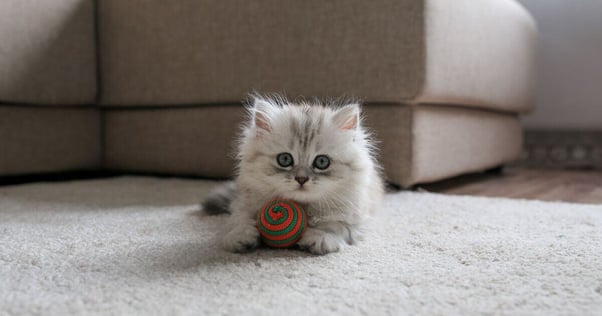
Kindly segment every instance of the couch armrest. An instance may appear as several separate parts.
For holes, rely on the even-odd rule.
[[[512,112],[529,112],[534,106],[533,96],[535,79],[537,32],[535,21],[523,6],[514,0],[427,0],[425,10],[425,58],[424,81],[421,93],[415,97],[415,103],[444,104],[456,104]]]

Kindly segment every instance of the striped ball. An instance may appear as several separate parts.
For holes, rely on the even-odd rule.
[[[303,208],[293,201],[281,199],[273,199],[265,204],[258,215],[257,222],[257,227],[264,243],[270,247],[283,248],[292,246],[302,237],[307,225],[307,216]]]

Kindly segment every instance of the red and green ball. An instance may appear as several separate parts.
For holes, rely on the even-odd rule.
[[[292,246],[302,237],[307,225],[307,215],[303,208],[294,201],[285,199],[273,199],[266,203],[259,213],[257,220],[257,228],[260,233],[262,241],[267,245],[271,247],[284,248]]]

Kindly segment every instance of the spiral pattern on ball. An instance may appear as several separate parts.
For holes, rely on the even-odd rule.
[[[257,226],[263,240],[268,246],[281,248],[290,246],[294,244],[301,238],[306,226],[306,215],[303,209],[293,201],[275,199],[266,203],[259,214],[257,221]]]

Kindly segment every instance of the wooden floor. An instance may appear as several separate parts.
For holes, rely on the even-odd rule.
[[[463,176],[437,183],[419,186],[419,188],[428,191],[449,194],[532,199],[550,201],[562,201],[580,203],[602,204],[602,171],[562,170],[543,170],[510,168],[504,170],[500,173],[486,173]]]

